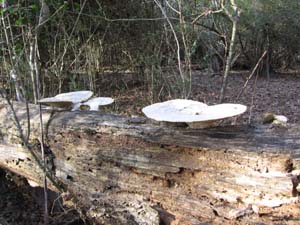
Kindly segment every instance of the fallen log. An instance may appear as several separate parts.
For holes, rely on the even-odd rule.
[[[130,118],[97,112],[48,112],[44,111],[43,115],[48,147],[49,163],[53,163],[51,170],[71,193],[75,193],[88,218],[100,224],[198,224],[202,222],[223,223],[228,219],[235,219],[245,216],[250,221],[250,214],[263,215],[266,210],[271,215],[276,212],[275,208],[289,209],[286,213],[293,216],[300,215],[297,206],[291,215],[290,209],[298,199],[300,176],[299,168],[300,148],[300,128],[294,124],[288,127],[270,126],[229,126],[204,129],[190,129],[182,127],[172,127],[153,123],[143,118]],[[11,117],[12,113],[3,100],[0,103],[0,167],[10,170],[38,183],[42,184],[42,172],[34,162],[32,155],[21,145],[17,129]],[[36,143],[39,135],[38,112],[36,105],[30,105],[30,113],[31,143]],[[26,132],[27,119],[25,106],[19,103],[14,103],[14,108],[20,122]]]

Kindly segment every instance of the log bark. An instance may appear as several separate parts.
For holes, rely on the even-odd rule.
[[[256,215],[275,214],[274,207],[280,208],[291,216],[291,206],[295,215],[300,215],[299,209],[295,205],[299,195],[298,186],[300,179],[299,165],[300,149],[300,129],[296,124],[287,127],[269,126],[229,126],[195,130],[182,127],[172,127],[154,123],[143,118],[130,118],[97,112],[57,112],[53,113],[45,111],[43,115],[47,139],[49,162],[53,162],[52,171],[71,193],[75,193],[88,218],[100,224],[198,224],[205,222],[220,224],[229,219],[233,220],[244,216],[249,220],[252,214]],[[22,175],[38,183],[42,182],[42,172],[35,163],[30,153],[22,147],[10,111],[4,101],[0,101],[0,166]],[[37,107],[30,104],[31,130],[31,143],[37,143],[39,128]],[[13,103],[22,126],[27,126],[26,110],[23,104]]]

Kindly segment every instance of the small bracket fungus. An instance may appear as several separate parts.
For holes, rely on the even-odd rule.
[[[179,123],[186,123],[192,128],[202,128],[209,127],[214,125],[216,121],[226,118],[235,116],[244,113],[248,107],[238,104],[222,104],[211,106],[205,104],[200,102],[190,100],[178,99],[174,100],[166,101],[167,102],[158,103],[148,106],[142,109],[143,112],[147,117],[157,121]]]
[[[54,107],[61,108],[65,109],[78,108],[78,103],[80,103],[86,101],[92,97],[93,93],[92,91],[74,91],[76,92],[71,92],[59,94],[53,97],[48,98],[44,98],[40,100],[39,99],[39,103],[45,105]]]
[[[286,124],[288,122],[288,118],[286,116],[282,115],[276,115],[274,116],[275,120],[274,119],[273,123],[278,124]]]
[[[113,103],[114,101],[114,99],[107,97],[96,97],[98,98],[93,98],[88,101],[81,104],[80,106],[80,110],[85,110],[96,111],[100,111],[100,106],[108,105]]]
[[[284,125],[288,122],[288,118],[286,116],[282,115],[276,115],[272,113],[265,113],[263,117],[263,124],[273,124]]]

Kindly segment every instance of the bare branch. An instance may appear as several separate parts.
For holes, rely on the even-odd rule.
[[[243,93],[248,84],[248,83],[251,79],[256,71],[261,62],[266,55],[267,53],[267,49],[262,55],[256,64],[251,73],[245,82],[241,90],[236,99],[237,101]]]
[[[185,78],[183,73],[182,68],[180,57],[180,46],[178,38],[173,26],[173,25],[167,16],[167,15],[164,9],[160,3],[156,0],[154,0],[155,4],[158,6],[161,11],[163,15],[166,19],[172,31],[177,47],[177,56],[178,68],[182,82],[183,86],[183,93],[184,97],[186,97]]]
[[[209,9],[208,9],[196,17],[192,22],[192,24],[196,23],[197,21],[203,17],[206,17],[212,14],[217,14],[223,12],[223,8],[221,8],[221,9],[213,11]]]
[[[60,71],[62,71],[64,63],[64,58],[67,52],[71,39],[72,36],[78,23],[79,19],[81,16],[83,10],[87,1],[88,0],[85,0],[83,3],[83,4],[77,17],[72,30],[69,36],[69,39],[67,41],[65,46],[64,47],[63,53],[61,57],[60,56],[61,63],[60,67]],[[55,65],[57,62],[56,60]],[[60,58],[56,59],[59,60],[59,59]]]
[[[171,7],[170,3],[166,0],[165,1],[170,9],[174,11],[176,13],[180,15],[181,13],[181,12],[177,10],[172,6]]]

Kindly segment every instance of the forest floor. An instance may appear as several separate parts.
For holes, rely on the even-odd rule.
[[[268,112],[280,115],[284,115],[288,118],[290,123],[300,123],[300,74],[281,74],[273,75],[269,81],[263,77],[253,78],[248,84],[240,98],[237,99],[238,94],[240,93],[249,73],[245,72],[241,73],[232,73],[228,81],[228,86],[226,94],[225,102],[238,103],[247,105],[248,109],[246,113],[239,117],[236,123],[262,123],[263,114]],[[43,224],[43,216],[42,189],[31,188],[27,183],[17,181],[4,171],[0,170],[0,225],[32,225]],[[142,107],[150,103],[149,94],[144,85],[139,85],[122,82],[117,86],[105,85],[101,87],[101,92],[102,96],[111,96],[115,98],[116,102],[114,109],[117,113],[130,116],[142,115],[141,111]],[[210,105],[218,103],[219,92],[222,82],[222,76],[211,76],[195,71],[193,78],[192,92],[191,99],[204,102]],[[50,224],[73,225],[78,225],[83,224],[75,210],[64,208],[56,202],[55,210],[50,216]],[[292,219],[284,219],[286,220],[267,223],[264,224],[298,224]],[[245,224],[241,221],[237,221],[233,224]],[[53,199],[57,198],[54,193]]]
[[[237,118],[237,123],[261,123],[265,113],[272,113],[278,115],[284,115],[289,119],[289,123],[300,123],[300,73],[285,73],[272,75],[270,79],[263,77],[252,77],[244,89],[243,87],[249,75],[249,72],[234,72],[229,76],[225,99],[224,102],[229,103],[237,103],[246,105],[248,108],[247,112]],[[101,94],[106,94],[106,96],[113,96],[116,101],[116,112],[130,116],[137,115],[143,115],[141,109],[148,104],[150,104],[149,96],[149,92],[145,91],[145,87],[139,86],[133,88],[127,85],[112,89],[108,86],[101,91]],[[211,76],[196,70],[193,75],[192,88],[190,99],[203,102],[209,105],[219,104],[219,94],[222,83],[222,76],[218,75]],[[164,100],[172,99],[167,96]],[[243,93],[238,97],[242,89]]]

